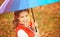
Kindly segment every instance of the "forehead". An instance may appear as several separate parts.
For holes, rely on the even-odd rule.
[[[18,15],[23,16],[28,15],[28,11],[23,11]]]

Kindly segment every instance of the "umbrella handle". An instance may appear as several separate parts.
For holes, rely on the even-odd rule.
[[[35,22],[34,14],[32,8],[31,9],[33,20]],[[35,27],[37,33],[37,29],[35,25]]]
[[[31,7],[31,9],[33,20],[35,23],[34,12],[33,14],[33,9]]]

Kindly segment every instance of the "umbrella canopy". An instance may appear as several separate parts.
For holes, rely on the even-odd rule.
[[[0,13],[2,13],[5,9],[7,5],[10,1],[9,0],[5,0],[0,7]]]
[[[24,9],[31,8],[38,6],[42,6],[48,4],[54,3],[60,1],[60,0],[41,0],[43,1],[39,0],[5,0],[5,1],[0,7],[0,13],[7,12],[20,10]]]
[[[40,0],[38,1],[40,5],[41,6],[54,3],[59,2],[60,2],[60,0],[41,0],[43,1]]]
[[[34,7],[39,6],[39,4],[37,0],[20,0],[16,1],[18,0],[13,0],[13,2],[10,8],[11,9],[7,8],[8,9],[4,11],[12,11],[21,10],[29,8],[33,8]]]

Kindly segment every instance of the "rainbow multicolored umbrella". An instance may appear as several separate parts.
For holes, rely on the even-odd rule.
[[[1,6],[0,7],[0,13],[7,12],[15,11],[19,10],[28,9],[26,8],[31,8],[44,5],[53,3],[58,2],[60,1],[60,0],[5,0]]]

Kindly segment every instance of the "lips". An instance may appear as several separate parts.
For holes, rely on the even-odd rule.
[[[28,21],[29,20],[25,20],[24,23],[27,23]]]
[[[29,19],[27,19],[22,21],[25,23],[28,23],[29,21]]]

